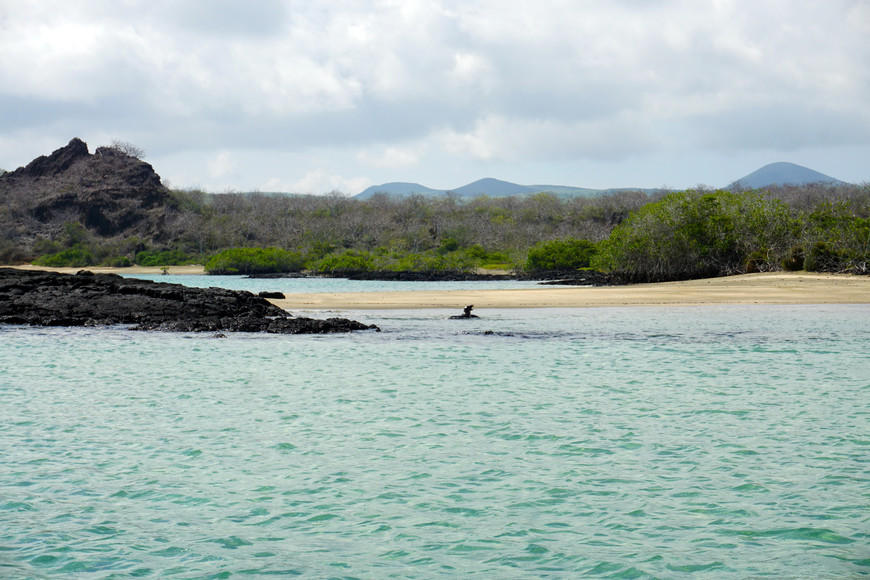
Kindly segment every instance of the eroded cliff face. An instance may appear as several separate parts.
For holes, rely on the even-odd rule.
[[[56,150],[51,155],[38,157],[22,168],[0,175],[0,200],[7,210],[0,218],[14,227],[15,237],[23,242],[41,237],[50,239],[61,224],[78,221],[99,237],[130,236],[152,239],[159,236],[164,221],[169,194],[151,165],[116,148],[101,147],[91,154],[86,143],[75,137],[66,146]]]

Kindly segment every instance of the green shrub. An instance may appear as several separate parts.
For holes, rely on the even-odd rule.
[[[79,222],[66,222],[63,227],[63,231],[62,240],[64,245],[70,248],[77,246],[82,246],[87,243],[90,238],[90,234],[86,228]]]
[[[805,260],[805,267],[807,271],[822,272],[835,272],[843,269],[843,264],[847,257],[844,252],[833,247],[827,243],[822,241],[817,241],[811,248]]]
[[[309,265],[312,271],[325,274],[337,274],[357,272],[466,272],[474,267],[476,261],[463,250],[441,253],[440,249],[418,252],[401,251],[379,248],[373,252],[354,250],[345,250],[339,253],[330,254]]]
[[[810,248],[805,261],[805,269],[809,271],[821,271],[867,273],[870,260],[870,219],[857,216],[852,206],[846,202],[832,203],[826,200],[805,216],[804,241]]]
[[[496,268],[505,269],[510,267],[511,258],[506,251],[489,251],[481,245],[475,244],[461,250],[465,255],[479,267],[486,268]]]
[[[135,261],[137,265],[152,267],[168,265],[182,265],[191,263],[196,259],[179,249],[164,250],[144,250],[137,253],[135,257]]]
[[[474,261],[461,251],[456,251],[444,254],[432,251],[419,253],[407,253],[400,256],[384,269],[399,272],[465,272],[473,268]]]
[[[569,271],[589,267],[592,258],[597,251],[596,244],[588,240],[568,238],[564,239],[542,242],[534,246],[529,250],[525,266],[526,270],[533,271]]]
[[[338,273],[363,272],[376,270],[374,257],[370,252],[357,250],[344,250],[344,252],[329,254],[313,263],[310,268],[316,272],[334,274]]]
[[[757,268],[763,264],[778,264],[797,239],[799,226],[782,201],[765,199],[757,192],[736,192],[724,191],[708,192],[692,190],[668,194],[661,201],[649,204],[634,212],[611,232],[610,236],[599,245],[599,252],[593,259],[592,266],[631,281],[661,281],[725,275],[744,272],[748,268]],[[764,257],[761,262],[756,256]]]
[[[205,271],[209,274],[223,275],[236,274],[255,274],[297,272],[303,268],[303,261],[300,254],[277,248],[237,248],[225,250],[209,259],[205,265]]]
[[[442,254],[444,254],[458,250],[460,248],[460,244],[457,239],[452,237],[448,237],[443,240],[440,246],[437,251]]]
[[[34,260],[33,263],[37,265],[49,267],[82,267],[91,266],[96,264],[96,259],[91,251],[78,244],[51,255],[43,256]]]

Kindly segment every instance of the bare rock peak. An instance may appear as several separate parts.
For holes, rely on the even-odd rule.
[[[90,156],[87,144],[78,138],[73,138],[67,145],[56,150],[51,155],[37,157],[21,170],[22,174],[31,177],[46,177],[60,174],[67,170],[77,161]]]

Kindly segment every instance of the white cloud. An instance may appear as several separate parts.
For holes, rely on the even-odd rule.
[[[419,153],[407,147],[388,147],[384,148],[376,148],[359,152],[357,158],[361,164],[381,168],[389,168],[412,167],[418,165],[419,161]]]
[[[318,168],[307,173],[299,180],[289,184],[279,180],[272,180],[267,183],[268,187],[276,186],[278,191],[298,193],[321,193],[337,191],[352,196],[372,184],[371,180],[364,178],[346,178],[340,175],[331,174],[323,169]]]
[[[591,159],[617,159],[642,150],[652,138],[643,120],[626,117],[619,119],[583,120],[566,123],[550,119],[522,119],[491,116],[479,120],[471,131],[462,133],[447,131],[438,137],[447,152],[457,155],[469,155],[485,161],[498,161],[521,162],[525,160],[584,158]]]
[[[227,151],[222,151],[208,161],[209,177],[212,179],[220,180],[225,178],[234,174],[236,169],[236,163],[231,154]]]
[[[524,0],[373,0],[358,2],[275,0],[241,3],[230,0],[31,0],[27,2],[0,1],[0,134],[19,146],[0,150],[0,167],[24,164],[48,142],[63,145],[73,136],[118,135],[145,148],[154,159],[169,160],[197,153],[197,182],[236,178],[241,190],[276,178],[289,185],[349,189],[341,175],[409,175],[442,164],[441,172],[474,171],[474,164],[511,163],[514,169],[568,168],[577,161],[620,163],[632,158],[740,151],[764,153],[836,147],[845,159],[858,159],[870,146],[870,41],[870,8],[865,0],[766,0],[667,1],[613,0],[543,0],[532,5]],[[205,160],[218,158],[222,151],[270,151],[270,159],[293,158],[300,164],[280,168],[286,179],[258,163],[240,163],[222,176]],[[312,149],[331,156],[310,164]],[[547,176],[528,176],[527,181],[547,181]]]

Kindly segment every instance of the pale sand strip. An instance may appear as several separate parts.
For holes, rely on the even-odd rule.
[[[38,270],[51,271],[63,273],[74,274],[81,270],[85,270],[97,273],[138,274],[153,274],[158,275],[162,274],[163,267],[153,267],[135,266],[122,268],[93,266],[72,268],[68,267],[45,267],[26,264],[27,265],[7,266],[2,267],[10,267],[25,270]],[[205,273],[203,265],[186,265],[184,266],[167,266],[167,274],[172,275],[201,275]]]
[[[312,309],[402,309],[440,308],[459,309],[471,303],[477,308],[558,308],[624,306],[667,306],[721,304],[830,304],[870,303],[870,276],[859,276],[794,273],[764,273],[692,281],[607,287],[570,287],[544,286],[530,289],[463,291],[425,291],[286,294],[284,300],[271,300],[275,304],[287,310]]]

